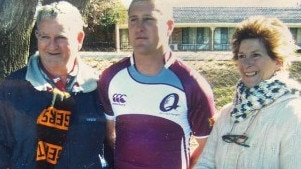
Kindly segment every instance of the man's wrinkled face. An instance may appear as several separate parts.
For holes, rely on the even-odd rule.
[[[43,19],[40,23],[36,32],[36,36],[38,40],[38,48],[41,59],[43,65],[50,73],[55,72],[61,70],[68,69],[68,67],[73,67],[74,61],[77,56],[82,44],[84,36],[83,32],[72,30],[72,27],[66,23],[63,19]]]

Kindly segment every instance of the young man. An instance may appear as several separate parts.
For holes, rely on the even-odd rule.
[[[133,48],[133,55],[124,59],[105,70],[101,76],[99,86],[100,96],[105,108],[107,119],[109,120],[108,127],[108,132],[112,146],[115,146],[115,169],[182,169],[193,168],[202,150],[211,129],[209,121],[214,112],[214,101],[212,91],[209,85],[200,74],[186,65],[175,57],[171,51],[168,44],[168,40],[174,28],[174,22],[172,18],[172,8],[168,2],[160,0],[133,0],[128,11],[129,17],[128,24],[129,30],[130,42]],[[198,145],[193,152],[189,149],[190,145],[191,134],[195,136],[198,143]]]
[[[53,168],[60,169],[81,169],[86,168],[97,169],[101,168],[99,157],[103,157],[103,142],[105,135],[106,120],[103,112],[103,108],[99,103],[97,88],[98,77],[97,73],[81,61],[78,53],[82,46],[84,35],[83,28],[84,24],[79,10],[68,2],[60,1],[49,5],[43,6],[39,9],[36,22],[37,26],[36,34],[39,52],[31,57],[27,66],[13,73],[1,83],[0,90],[0,168],[19,169],[49,169]]]

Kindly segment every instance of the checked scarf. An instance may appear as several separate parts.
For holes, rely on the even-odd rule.
[[[247,88],[243,83],[241,80],[237,85],[235,97],[234,102],[235,107],[231,113],[232,118],[236,122],[240,122],[246,118],[256,110],[258,110],[272,103],[279,98],[284,95],[292,92],[292,89],[288,88],[287,85],[279,80],[274,76],[274,77],[268,80],[265,80],[261,82],[257,85],[251,88]]]
[[[37,120],[37,133],[38,141],[36,159],[36,169],[50,169],[54,168],[57,163],[64,144],[66,139],[66,135],[70,125],[70,120],[72,109],[75,103],[73,99],[68,92],[63,92],[55,88],[51,92],[53,93],[53,97],[51,105],[43,110],[42,111]]]

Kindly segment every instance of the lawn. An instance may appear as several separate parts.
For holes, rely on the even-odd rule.
[[[236,84],[239,78],[239,75],[236,68],[235,64],[230,60],[220,60],[212,59],[212,57],[207,58],[202,60],[194,59],[188,59],[184,60],[195,69],[199,71],[209,82],[212,86],[216,104],[216,109],[219,110],[223,106],[228,103],[232,101]],[[100,57],[102,56],[97,57],[85,57],[83,58],[88,64],[97,69],[101,71],[110,65],[118,61],[120,58],[111,57],[113,58],[107,57]],[[301,82],[301,61],[294,61],[289,68],[290,73],[293,78]],[[191,139],[191,149],[194,149],[197,144],[194,139]]]
[[[201,73],[209,82],[212,86],[215,98],[216,105],[217,111],[224,105],[232,101],[235,88],[235,86],[239,78],[239,75],[236,68],[235,64],[230,60],[212,59],[212,57],[208,58],[206,55],[206,59],[192,59],[188,57],[184,58],[185,62],[186,62]],[[94,56],[92,57],[83,57],[83,60],[93,67],[101,71],[110,65],[118,61],[121,57],[110,57]],[[297,80],[301,81],[301,61],[294,61],[289,68],[292,77]]]

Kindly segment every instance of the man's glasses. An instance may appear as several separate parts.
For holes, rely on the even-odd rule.
[[[248,137],[245,135],[236,135],[226,134],[228,135],[223,135],[222,138],[222,140],[228,143],[235,143],[241,146],[247,147],[251,147],[248,145],[244,143],[247,141]]]

